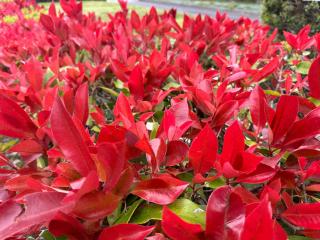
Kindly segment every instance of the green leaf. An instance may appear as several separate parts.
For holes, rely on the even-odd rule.
[[[124,85],[122,81],[118,79],[114,81],[114,83],[115,87],[119,89],[123,89],[124,87]]]
[[[225,185],[225,179],[222,177],[219,178],[215,180],[210,182],[206,182],[205,185],[205,186],[210,188],[215,189],[221,186]]]
[[[199,224],[205,227],[205,211],[198,205],[190,200],[186,199],[179,199],[175,201],[175,202],[168,206],[172,211],[184,220],[190,223]],[[133,215],[130,221],[132,223],[140,224],[144,224],[151,220],[162,220],[162,206],[153,204],[149,204],[140,207]]]
[[[292,236],[288,236],[288,239],[291,240],[308,240],[312,239],[304,236],[290,235]]]
[[[197,204],[188,199],[183,199],[183,198],[177,200],[168,207],[176,214],[184,220],[190,223],[197,224],[199,224],[205,227],[205,211]]]
[[[189,172],[185,172],[180,174],[177,176],[180,180],[181,180],[191,183],[192,183],[193,178],[193,174]]]
[[[309,71],[310,65],[311,67],[311,62],[309,61],[304,61],[300,62],[297,66],[297,72],[302,74],[307,75]]]
[[[180,84],[176,82],[172,82],[174,81],[167,83],[163,88],[163,90],[169,90],[171,88],[179,88],[180,86]]]
[[[104,87],[99,87],[106,92],[107,93],[108,93],[113,96],[118,97],[119,93],[110,88]]]
[[[150,139],[154,139],[156,136],[158,129],[160,125],[156,122],[150,122],[150,125],[152,125],[152,129],[150,135]]]
[[[120,215],[120,217],[113,223],[115,224],[128,223],[132,217],[132,216],[138,207],[143,201],[142,199],[138,199],[140,200],[136,201],[131,205],[130,206],[127,210]]]
[[[318,107],[319,105],[320,107],[320,100],[310,97],[307,99]]]
[[[109,224],[109,225],[113,225],[115,222],[119,217],[121,213],[121,208],[122,204],[119,204],[117,208],[115,209],[111,215],[107,216],[107,220]]]
[[[162,206],[153,204],[147,204],[143,206],[142,206],[138,209],[137,210],[131,218],[130,222],[133,223],[140,224],[144,224],[151,220],[161,220],[162,218]]]
[[[281,93],[278,92],[273,90],[264,90],[264,93],[268,95],[274,96],[278,96],[276,97],[281,96]]]
[[[53,235],[47,230],[43,230],[40,235],[40,239],[43,240],[67,240],[67,237],[62,236],[58,237],[56,237]]]

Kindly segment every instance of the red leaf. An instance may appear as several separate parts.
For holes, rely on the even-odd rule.
[[[129,191],[133,182],[134,178],[134,170],[130,167],[129,167],[126,169],[121,173],[119,181],[117,183],[113,189],[112,192],[117,195],[121,197],[125,196]]]
[[[54,236],[59,237],[64,236],[68,237],[68,240],[76,240],[80,239],[85,240],[89,240],[89,239],[83,226],[78,220],[71,216],[65,214],[61,212],[59,212],[50,222],[48,228],[51,234],[52,233]]]
[[[213,166],[216,159],[216,156],[218,147],[217,138],[213,131],[209,125],[206,125],[194,139],[189,150],[189,158],[193,167],[195,174],[200,173],[200,174],[204,174],[210,170]]]
[[[95,166],[93,161],[90,155],[88,148],[85,144],[70,115],[66,110],[61,101],[59,97],[57,97],[52,110],[51,117],[51,123],[52,133],[56,142],[66,158],[68,160],[72,163],[74,168],[82,174],[80,175],[86,176],[90,171],[95,170]]]
[[[112,143],[104,143],[99,145],[98,148],[98,160],[103,164],[106,177],[105,191],[109,191],[116,185],[120,178],[120,177],[125,165],[125,146],[124,141],[120,142],[116,143],[118,144]]]
[[[233,101],[228,101],[220,105],[216,111],[214,116],[213,123],[213,127],[219,127],[226,123],[235,113],[238,107],[238,103],[239,102],[231,100]]]
[[[106,216],[112,213],[117,207],[120,200],[120,197],[111,193],[105,193],[101,191],[94,191],[85,195],[77,202],[75,207],[73,211],[75,215],[76,215],[81,218],[86,219],[92,220],[104,218]]]
[[[242,236],[242,240],[265,239],[273,239],[274,233],[273,227],[272,210],[271,205],[268,201],[266,197],[264,200],[259,203],[254,203],[248,206],[244,228],[244,231]]]
[[[294,96],[289,96],[283,95],[285,96],[281,96],[279,102],[278,101],[276,112],[271,124],[271,128],[273,133],[272,143],[276,143],[280,141],[281,139],[287,132],[294,122],[297,116],[299,103],[297,98]]]
[[[283,31],[283,33],[285,37],[286,40],[292,48],[297,49],[298,47],[296,35],[289,32]]]
[[[0,134],[11,137],[18,138],[35,138],[35,133],[37,129],[36,125],[35,125],[24,110],[15,102],[8,98],[2,94],[0,94]]]
[[[20,206],[20,205],[14,202],[9,200],[10,201],[5,202],[0,205],[0,216],[2,216],[0,219],[0,236],[4,236],[2,235],[5,234],[6,229],[8,228],[15,223],[15,220],[23,210]],[[10,234],[10,232],[6,233],[9,234]]]
[[[23,68],[26,73],[27,78],[34,91],[40,91],[42,88],[42,84],[44,76],[43,69],[42,71],[42,66],[40,62],[34,59],[30,59],[23,67]]]
[[[70,17],[78,18],[79,17],[82,15],[82,2],[81,0],[78,4],[76,1],[77,0],[71,0],[67,2],[66,0],[60,0],[60,4],[62,8],[67,14]]]
[[[222,162],[226,162],[234,160],[238,154],[244,151],[245,144],[243,135],[238,122],[236,120],[227,130],[224,137],[224,141],[223,150],[221,156],[221,158]]]
[[[301,204],[296,204],[290,207],[284,212],[281,214],[282,218],[294,225],[308,229],[313,230],[320,230],[320,203],[299,203]]]
[[[87,83],[83,83],[78,89],[75,95],[74,104],[74,115],[85,125],[87,121],[89,113],[88,96],[88,85]]]
[[[153,170],[158,170],[159,168],[164,162],[167,149],[167,145],[165,143],[163,139],[159,138],[155,138],[149,141],[149,142],[151,149],[152,147],[153,155],[150,156],[148,153],[147,158],[147,160],[152,163],[151,164]]]
[[[243,203],[240,197],[235,193],[233,193],[231,187],[225,186],[217,189],[211,194],[208,201],[206,217],[206,235],[207,239],[240,239],[243,228],[245,221],[245,208]]]
[[[135,100],[142,100],[144,96],[144,85],[142,73],[141,68],[138,66],[136,66],[131,73],[129,79],[128,84],[130,91],[130,93],[134,96]]]
[[[252,118],[253,123],[260,129],[264,127],[267,121],[267,105],[265,95],[263,91],[259,85],[257,85],[253,91],[251,93],[249,101],[250,107],[250,111]]]
[[[163,209],[161,226],[165,234],[173,240],[199,240],[203,239],[203,232],[202,228],[200,224],[191,224],[186,222],[179,217],[175,214],[167,207],[165,206]]]
[[[132,194],[136,195],[145,200],[161,205],[166,205],[171,203],[175,201],[180,194],[185,190],[188,185],[189,184],[185,182],[166,174],[161,175],[152,179],[139,182],[136,186],[132,192]]]
[[[273,73],[278,67],[280,63],[277,57],[275,57],[267,64],[253,76],[253,82],[257,82]]]
[[[305,140],[315,136],[320,133],[320,107],[318,107],[307,114],[304,118],[300,120],[295,122],[289,130],[287,134],[283,143],[283,144],[287,145],[292,144],[298,141]]]
[[[22,154],[31,154],[42,153],[43,149],[43,146],[36,141],[31,139],[27,139],[27,140],[20,141],[20,142],[14,145],[14,146],[10,148],[10,152],[18,152]]]
[[[70,184],[73,190],[76,190],[76,192],[70,192],[73,194],[69,194],[66,198],[65,196],[64,202],[72,201],[76,201],[82,197],[84,195],[92,191],[97,189],[99,186],[99,180],[96,172],[95,171],[91,171],[87,176],[82,178],[75,181]]]
[[[0,239],[5,239],[8,237],[13,236],[19,233],[22,233],[26,231],[31,227],[37,225],[41,225],[45,223],[50,221],[58,211],[67,212],[71,210],[72,205],[68,204],[61,205],[61,202],[65,195],[65,194],[57,192],[40,192],[36,193],[33,193],[25,196],[25,200],[26,202],[25,207],[26,209],[24,213],[18,217],[17,215],[14,222],[9,225],[2,231],[0,231]],[[20,211],[14,206],[11,206],[10,213],[16,213]]]
[[[308,79],[309,83],[310,95],[311,96],[314,98],[320,99],[320,57],[319,57],[315,59],[311,65],[308,74]]]
[[[143,226],[135,224],[119,224],[114,226],[106,228],[103,230],[98,239],[99,240],[120,240],[124,239],[129,240],[143,240],[153,231],[154,227],[152,226]]]
[[[193,123],[193,121],[190,116],[189,111],[188,103],[187,100],[182,100],[181,102],[177,103],[170,108],[169,110],[165,111],[160,127],[159,126],[157,137],[160,137],[168,139],[170,141],[177,140],[190,128]]]
[[[134,123],[134,118],[131,111],[129,103],[127,99],[123,93],[119,93],[121,94],[118,96],[116,104],[114,108],[114,114],[117,120],[123,121],[122,122],[125,128],[129,129],[133,127]]]
[[[166,162],[166,166],[173,166],[178,164],[184,160],[188,152],[188,145],[181,141],[172,141],[168,143],[167,147]]]

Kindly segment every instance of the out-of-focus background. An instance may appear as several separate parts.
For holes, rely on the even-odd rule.
[[[134,9],[139,13],[145,13],[151,6],[155,6],[159,11],[174,8],[178,10],[178,21],[182,22],[183,13],[194,14],[200,14],[215,15],[216,11],[225,12],[232,18],[238,18],[242,16],[262,21],[274,28],[277,27],[280,31],[285,30],[293,32],[296,32],[307,24],[310,24],[312,28],[312,32],[316,32],[320,30],[320,2],[316,1],[290,0],[128,0],[130,9]],[[83,7],[85,12],[93,12],[105,19],[108,17],[106,13],[111,13],[119,10],[120,8],[116,0],[94,1],[84,1]],[[46,7],[48,7],[50,3],[46,2],[42,4]]]

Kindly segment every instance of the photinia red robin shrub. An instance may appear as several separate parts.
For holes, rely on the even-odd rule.
[[[62,13],[53,5],[37,19],[25,17],[23,10],[32,6],[24,1],[0,2],[0,151],[0,239],[42,239],[155,240],[168,239],[179,240],[264,239],[269,240],[298,239],[305,237],[320,239],[320,74],[320,35],[310,36],[310,26],[305,26],[298,34],[284,33],[286,41],[276,42],[277,31],[271,32],[269,27],[244,17],[234,20],[218,12],[215,17],[185,15],[182,24],[177,23],[175,10],[165,11],[160,15],[154,7],[144,17],[128,9],[125,1],[119,1],[122,9],[104,21],[92,14],[82,14],[82,2],[61,0]],[[7,22],[2,19],[10,14],[16,16],[15,21]],[[33,5],[32,10],[43,12],[43,8]]]

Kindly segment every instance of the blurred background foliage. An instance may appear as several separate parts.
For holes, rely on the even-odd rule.
[[[269,25],[273,28],[279,28],[279,33],[284,30],[297,33],[302,27],[308,24],[311,24],[312,33],[320,32],[320,2],[313,1],[293,0],[262,0],[262,14],[261,18],[264,23]]]

